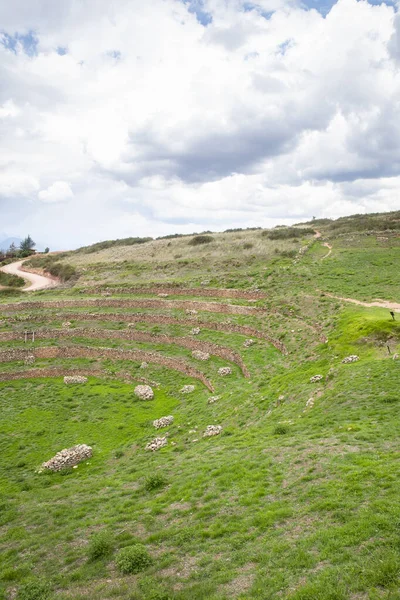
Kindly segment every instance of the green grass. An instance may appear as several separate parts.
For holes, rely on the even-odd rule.
[[[400,319],[392,321],[387,310],[345,304],[320,293],[324,292],[366,300],[381,297],[398,301],[398,237],[381,241],[371,231],[371,220],[349,219],[332,228],[330,222],[314,223],[324,233],[301,257],[293,256],[294,242],[284,239],[277,248],[259,230],[215,235],[214,243],[191,248],[186,237],[134,245],[126,251],[141,253],[145,270],[126,269],[130,283],[150,277],[199,284],[209,268],[204,254],[212,250],[210,285],[256,286],[268,292],[268,298],[258,302],[268,313],[254,316],[200,314],[201,319],[252,325],[282,340],[290,351],[286,357],[261,340],[249,348],[243,348],[244,336],[202,328],[199,338],[231,347],[240,352],[253,377],[245,379],[235,365],[231,377],[219,377],[216,370],[227,363],[214,357],[205,363],[193,360],[188,350],[176,346],[90,338],[90,333],[67,339],[38,341],[35,346],[76,344],[152,350],[186,360],[205,372],[215,385],[217,401],[208,405],[209,391],[197,381],[153,364],[142,370],[136,361],[85,359],[36,360],[34,367],[105,368],[111,378],[90,377],[87,385],[65,386],[60,378],[0,382],[0,599],[106,600],[232,600],[400,600],[400,499],[399,492],[400,362],[391,359],[400,349]],[[80,326],[123,330],[127,322],[85,322],[81,314],[89,309],[29,310],[11,316],[2,310],[1,331],[60,326],[67,319]],[[91,444],[94,457],[61,473],[40,472],[40,465],[58,451],[78,443]],[[169,263],[168,269],[154,269],[164,258],[147,254],[159,245],[171,253],[186,247],[188,264]],[[188,335],[192,325],[156,325],[136,323],[136,330],[177,336]],[[89,265],[82,275],[84,283],[109,271],[108,278],[117,285],[121,271],[105,260],[100,270]],[[132,392],[139,376],[156,383],[154,401],[138,401]],[[29,299],[81,298],[74,288],[33,293]],[[231,258],[217,255],[232,242],[255,245],[236,257],[241,266],[235,267]],[[166,435],[169,443],[157,453],[144,451],[149,440]],[[173,414],[175,422],[165,429],[154,430],[153,419]],[[0,372],[29,369],[20,361],[0,364]],[[210,424],[223,426],[221,435],[203,439],[203,433]],[[0,343],[0,348],[32,348],[21,341]],[[138,311],[92,308],[90,312],[131,314]],[[111,377],[122,370],[133,378],[131,384]],[[195,384],[195,392],[184,396],[179,390],[186,384]],[[349,354],[358,354],[359,361],[348,365],[341,362]],[[328,258],[321,241],[328,239],[334,250]],[[184,319],[184,311],[170,309],[163,312]],[[111,257],[113,243],[99,252]],[[311,376],[322,374],[322,382],[310,383]],[[76,252],[74,260],[81,260],[87,252]],[[20,301],[15,295],[0,302]],[[375,228],[382,233],[383,219]],[[260,243],[266,244],[265,261]]]
[[[24,279],[18,276],[6,273],[0,271],[0,286],[15,288],[23,287],[26,283]]]

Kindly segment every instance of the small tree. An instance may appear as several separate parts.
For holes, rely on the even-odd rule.
[[[15,256],[17,253],[17,249],[13,241],[10,246],[7,252],[9,254],[13,256]]]
[[[21,242],[20,247],[21,251],[25,252],[29,252],[30,251],[34,248],[36,244],[30,236],[28,233],[28,236]]]
[[[46,247],[44,251],[45,254],[49,253],[50,250],[49,247]]]

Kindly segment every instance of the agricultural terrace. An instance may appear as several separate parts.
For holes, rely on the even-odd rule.
[[[331,600],[398,599],[400,574],[398,430],[399,426],[400,352],[399,212],[311,222],[288,228],[211,233],[156,240],[106,241],[74,252],[34,257],[24,267],[59,277],[58,287],[27,294],[11,281],[0,292],[0,528],[0,598],[7,600],[67,599],[207,600],[250,599]],[[62,450],[76,447],[72,455],[56,455]]]

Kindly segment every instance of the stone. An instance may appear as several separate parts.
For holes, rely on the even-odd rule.
[[[165,437],[157,437],[146,445],[145,450],[150,451],[156,451],[167,445],[167,438]]]
[[[192,393],[195,389],[195,386],[193,385],[186,385],[181,388],[180,392],[184,394]]]
[[[393,355],[393,360],[397,360],[399,359],[399,355],[400,354],[396,353],[394,354]]]
[[[71,384],[83,384],[87,383],[88,379],[89,378],[82,376],[76,375],[74,376],[65,376],[64,379],[64,383],[68,385]]]
[[[199,327],[196,327],[192,329],[191,332],[192,335],[199,335],[201,331]]]
[[[160,293],[159,292],[158,297],[163,298],[167,298],[169,295],[166,293]]]
[[[306,408],[312,408],[314,405],[314,398],[310,398],[306,403]]]
[[[197,315],[198,313],[198,311],[194,309],[186,309],[186,311],[185,311],[187,315]]]
[[[255,344],[255,341],[252,339],[246,339],[244,343],[243,344],[244,347],[246,348],[250,347]]]
[[[67,321],[65,322],[63,322],[62,325],[63,328],[67,328],[71,326],[72,324],[71,322]]]
[[[356,362],[359,360],[359,356],[355,355],[351,355],[346,357],[341,361],[343,364],[347,364],[351,363]]]
[[[210,396],[208,400],[208,404],[212,404],[216,402],[220,399],[220,396]]]
[[[134,388],[134,393],[139,399],[144,400],[153,400],[154,398],[154,393],[152,389],[149,385],[139,385]]]
[[[203,437],[210,437],[215,436],[220,434],[222,430],[222,426],[218,425],[210,425],[208,426],[207,427],[205,433],[204,431]]]
[[[210,356],[210,354],[206,352],[203,352],[199,350],[196,350],[192,352],[192,357],[202,361],[205,361],[209,360]]]
[[[143,361],[140,366],[140,369],[145,369],[149,367],[147,366],[149,366],[147,362]]]
[[[316,375],[310,378],[310,383],[315,383],[320,381],[324,378],[323,377],[322,375]]]
[[[68,449],[64,449],[59,452],[52,458],[48,461],[42,464],[42,469],[47,469],[53,471],[59,471],[66,468],[74,467],[82,461],[92,457],[93,452],[91,447],[84,444],[79,444]]]
[[[166,416],[160,418],[153,421],[153,426],[157,429],[163,428],[168,426],[172,424],[174,420],[174,416]]]
[[[218,374],[221,376],[228,376],[232,374],[232,369],[229,367],[222,367],[218,369]]]
[[[36,360],[34,355],[29,355],[25,358],[24,363],[27,366],[29,366],[35,363],[35,359]]]

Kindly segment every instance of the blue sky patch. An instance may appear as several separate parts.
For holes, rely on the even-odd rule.
[[[30,56],[33,56],[37,54],[38,39],[34,31],[30,31],[26,34],[21,34],[17,32],[12,36],[7,33],[3,31],[1,34],[2,38],[0,42],[6,48],[16,53],[18,44],[21,44],[25,53]]]
[[[189,12],[195,14],[198,22],[205,26],[205,27],[212,22],[212,15],[206,11],[203,0],[183,0],[183,3],[188,6]]]
[[[325,16],[329,13],[331,9],[337,2],[337,0],[302,0],[302,6],[308,9],[315,9]],[[369,4],[375,5],[386,4],[390,6],[395,6],[395,0],[368,0]]]
[[[61,56],[63,56],[67,54],[68,53],[68,49],[65,47],[61,47],[60,45],[57,49],[57,53]]]

